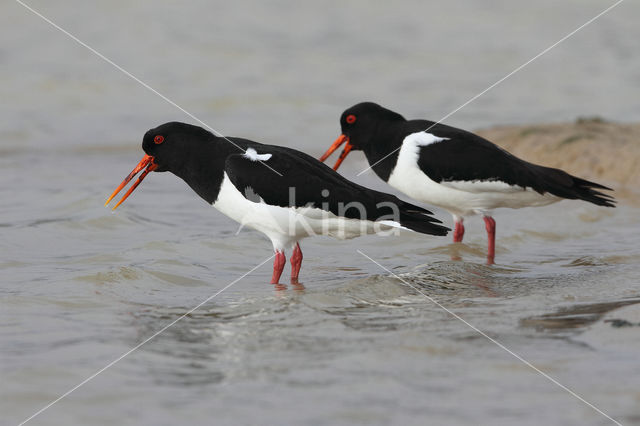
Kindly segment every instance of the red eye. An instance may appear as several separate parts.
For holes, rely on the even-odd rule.
[[[356,120],[356,116],[352,114],[346,117],[346,122],[349,124],[353,124]]]
[[[156,144],[160,144],[164,142],[164,137],[160,135],[158,135],[154,137],[154,143]]]

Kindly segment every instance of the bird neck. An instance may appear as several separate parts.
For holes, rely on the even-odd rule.
[[[398,138],[398,127],[393,123],[389,123],[383,126],[378,126],[372,138],[368,140],[363,150],[370,166],[377,175],[385,181],[388,181],[394,167],[395,167],[399,153],[399,149],[402,144],[402,138]]]
[[[204,141],[193,141],[198,146],[190,147],[193,152],[197,152],[197,155],[191,155],[184,158],[180,164],[176,164],[170,169],[174,174],[182,179],[202,198],[209,204],[213,204],[216,200],[221,187],[224,176],[224,172],[225,162],[228,156],[232,154],[242,153],[245,148],[242,143],[237,143],[242,149],[242,150],[233,144],[218,137],[213,136],[209,139]]]

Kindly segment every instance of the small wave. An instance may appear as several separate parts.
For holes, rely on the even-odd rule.
[[[105,272],[99,272],[92,274],[75,277],[75,280],[85,282],[96,284],[113,283],[125,282],[140,279],[144,276],[142,272],[137,269],[129,267],[120,267],[119,269]]]
[[[597,321],[607,313],[621,307],[640,303],[640,299],[634,298],[630,299],[625,299],[608,302],[575,305],[559,309],[557,312],[522,319],[519,324],[524,327],[533,327],[540,331],[565,331],[575,329],[583,329],[587,326]]]

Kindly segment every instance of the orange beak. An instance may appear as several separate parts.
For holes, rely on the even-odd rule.
[[[323,162],[335,151],[344,143],[347,142],[343,150],[335,164],[333,168],[336,171],[349,153],[353,148],[349,141],[348,137],[344,135],[340,135],[334,142],[331,146],[320,159],[321,162]]]
[[[135,177],[135,175],[143,169],[145,169],[135,182],[129,189],[119,202],[111,209],[114,210],[133,192],[146,176],[150,172],[158,168],[158,165],[154,163],[154,158],[146,154],[142,159],[110,196],[104,205],[107,206],[112,199]]]

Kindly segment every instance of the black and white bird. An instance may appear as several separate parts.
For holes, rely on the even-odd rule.
[[[363,150],[371,169],[388,184],[414,199],[441,207],[452,214],[455,226],[453,237],[454,242],[461,242],[464,234],[463,220],[465,216],[479,214],[483,216],[488,236],[488,263],[493,263],[495,255],[495,221],[492,216],[492,211],[499,207],[516,208],[547,205],[563,199],[579,199],[601,206],[614,207],[614,197],[599,191],[611,189],[599,184],[573,176],[561,170],[533,164],[518,158],[483,138],[470,132],[427,120],[407,120],[401,115],[374,103],[364,102],[355,105],[343,112],[340,121],[342,134],[319,160],[324,161],[342,144],[346,144],[334,167],[336,171],[351,150]]]
[[[263,144],[236,137],[219,137],[200,127],[178,122],[170,122],[148,131],[143,138],[142,147],[146,155],[113,193],[105,205],[142,170],[144,171],[114,208],[118,207],[151,171],[160,172],[169,171],[181,178],[203,199],[221,212],[244,225],[264,233],[272,242],[275,253],[272,284],[278,283],[286,261],[284,250],[293,247],[291,278],[292,283],[297,283],[303,255],[298,243],[301,239],[315,235],[326,235],[341,239],[347,239],[366,234],[376,233],[389,234],[397,227],[431,235],[446,235],[449,230],[427,210],[405,202],[392,195],[372,190],[351,182],[315,158],[294,149]]]

